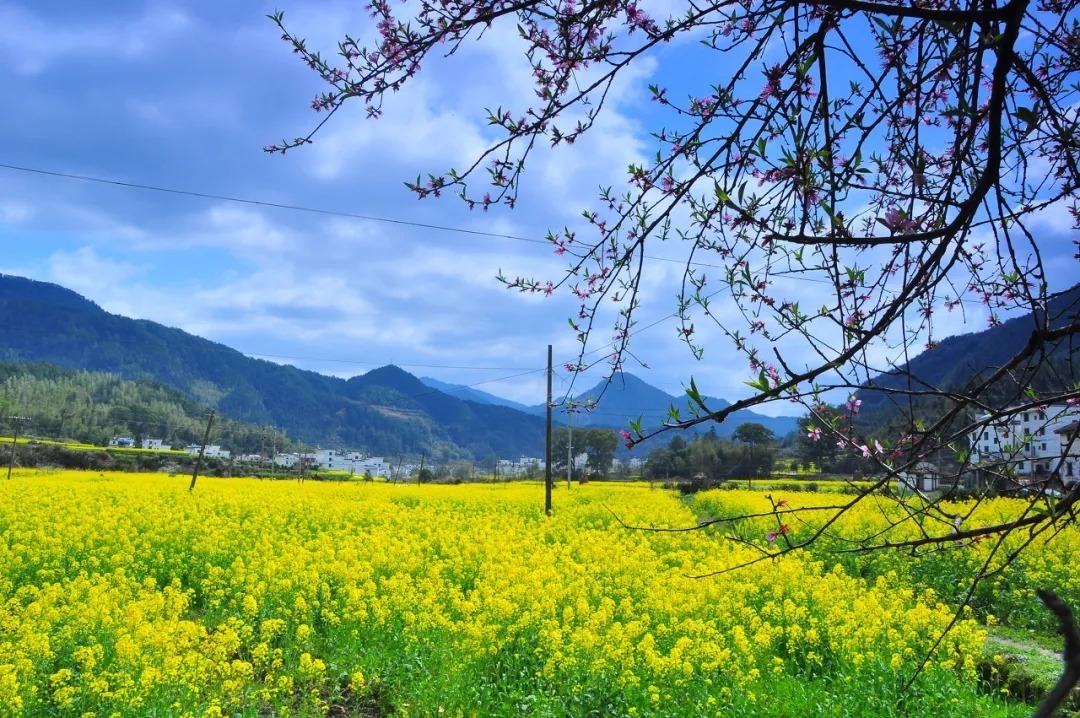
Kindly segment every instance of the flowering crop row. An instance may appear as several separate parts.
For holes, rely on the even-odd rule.
[[[753,550],[701,533],[650,533],[621,529],[611,514],[635,524],[688,525],[692,512],[669,493],[628,486],[586,486],[557,492],[555,516],[545,518],[536,486],[412,486],[204,480],[189,495],[186,480],[161,476],[26,472],[0,485],[0,715],[60,716],[377,715],[391,708],[399,715],[535,715],[776,716],[810,711],[850,715],[1019,715],[1025,712],[976,693],[975,663],[986,635],[973,620],[960,621],[903,700],[900,691],[952,615],[930,591],[917,591],[887,574],[866,581],[807,556],[791,556],[706,580],[686,577],[744,561]]]
[[[1080,555],[1080,532],[1073,526],[1047,526],[1044,532],[1034,535],[1028,530],[1012,532],[1001,538],[988,536],[930,546],[915,552],[895,550],[853,552],[854,548],[913,539],[926,535],[947,536],[958,529],[1004,524],[1028,512],[1048,508],[1037,505],[1032,507],[1027,500],[999,498],[987,501],[943,504],[954,520],[923,510],[924,504],[915,496],[902,505],[889,498],[869,495],[856,509],[846,512],[822,538],[810,547],[810,555],[831,565],[839,563],[848,574],[873,579],[884,576],[916,588],[931,588],[951,606],[967,602],[983,620],[1004,622],[1018,629],[1034,629],[1051,634],[1057,631],[1057,619],[1037,600],[1036,589],[1051,589],[1071,605],[1080,605],[1080,573],[1075,570],[1075,557]],[[823,507],[821,511],[802,511],[758,518],[740,525],[737,530],[748,537],[767,536],[783,521],[787,539],[794,544],[812,534],[836,512]],[[730,516],[771,512],[772,506],[764,493],[709,491],[694,497],[694,510],[701,516]],[[774,493],[771,498],[785,509],[834,506],[848,502],[834,496]],[[972,591],[972,577],[985,574]]]

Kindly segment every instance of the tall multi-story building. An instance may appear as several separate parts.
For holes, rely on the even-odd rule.
[[[1007,467],[1016,476],[1034,478],[1056,475],[1066,484],[1075,482],[1080,454],[1080,441],[1075,440],[1077,421],[1080,417],[1080,407],[1063,404],[1054,404],[1036,408],[1019,409],[991,422],[987,413],[976,418],[982,427],[971,435],[971,461],[974,465]]]

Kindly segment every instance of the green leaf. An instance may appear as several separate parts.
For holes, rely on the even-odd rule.
[[[694,379],[691,376],[690,381],[690,387],[686,389],[687,396],[697,404],[701,404],[702,400]]]
[[[1026,124],[1025,134],[1031,132],[1039,124],[1038,117],[1032,109],[1024,106],[1017,106],[1015,113],[1016,118]]]

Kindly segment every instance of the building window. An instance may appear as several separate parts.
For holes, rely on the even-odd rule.
[[[1031,435],[1031,431],[1030,427],[1025,426],[1024,429],[1024,434],[1025,436],[1029,436]]]
[[[1028,412],[1024,412],[1022,416],[1022,420],[1025,422],[1029,422],[1029,414]]]
[[[1037,433],[1040,437],[1041,436],[1045,435],[1045,427],[1042,427],[1038,429]]]

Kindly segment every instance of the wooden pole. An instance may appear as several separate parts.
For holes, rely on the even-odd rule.
[[[571,489],[572,471],[574,467],[573,456],[572,429],[573,429],[572,418],[573,409],[570,405],[569,399],[566,404],[567,408],[568,432],[568,456],[567,479],[567,489]]]
[[[204,436],[193,472],[192,479],[189,488],[189,492],[193,492],[196,484],[197,477],[200,471],[213,420],[215,415],[215,411],[211,410],[208,417],[208,421],[204,432]]]
[[[545,511],[548,516],[552,511],[552,489],[553,485],[552,470],[552,377],[553,373],[552,364],[552,344],[547,346],[547,389],[546,432],[546,456],[545,479]]]
[[[303,483],[305,468],[305,463],[306,459],[304,449],[304,444],[302,438],[299,441],[299,466],[297,476],[298,483]]]

